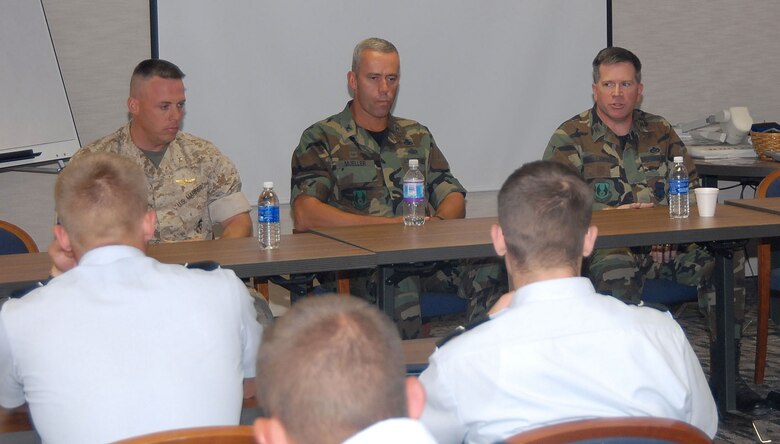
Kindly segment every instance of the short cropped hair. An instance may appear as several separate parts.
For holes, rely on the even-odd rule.
[[[611,65],[626,62],[630,63],[634,66],[636,74],[635,79],[637,82],[641,82],[641,63],[639,59],[635,54],[628,50],[620,47],[609,47],[603,49],[597,54],[592,63],[593,69],[593,82],[598,84],[599,78],[599,69],[601,65]]]
[[[74,245],[82,248],[99,242],[119,240],[134,232],[148,209],[147,192],[147,181],[140,167],[129,160],[113,153],[89,153],[72,160],[58,176],[55,186],[55,208],[59,222],[65,229]]]
[[[257,393],[259,405],[271,416],[279,419],[295,443],[340,443],[350,436],[381,420],[407,416],[405,388],[405,371],[399,333],[388,317],[366,302],[353,297],[328,295],[306,299],[297,303],[269,329],[265,332],[258,356],[257,373]]]
[[[357,73],[359,68],[360,58],[363,50],[369,49],[383,53],[394,53],[399,54],[397,49],[390,41],[375,37],[371,37],[359,42],[353,50],[352,65],[351,69],[355,73]]]
[[[185,75],[178,66],[168,61],[161,59],[147,59],[140,62],[133,71],[131,78],[130,91],[132,96],[135,87],[140,80],[147,80],[153,77],[160,77],[164,79],[183,79]]]
[[[567,264],[578,272],[577,265],[582,255],[584,237],[590,225],[593,200],[592,191],[577,171],[567,165],[552,161],[536,161],[524,165],[511,174],[502,187],[498,196],[498,219],[506,242],[508,257],[517,270],[537,270],[543,267],[559,267]]]

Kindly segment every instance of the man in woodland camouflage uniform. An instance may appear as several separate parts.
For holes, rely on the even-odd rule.
[[[348,85],[354,96],[342,112],[317,123],[305,130],[292,158],[291,202],[296,230],[327,226],[402,223],[402,181],[409,159],[417,159],[426,180],[426,195],[433,212],[427,222],[465,217],[465,190],[451,172],[448,163],[427,128],[414,121],[390,115],[399,84],[400,62],[397,50],[390,42],[375,37],[359,42],[353,53],[352,69],[347,75]],[[503,293],[496,287],[507,281],[498,276],[501,268],[498,261],[494,258],[465,268],[461,263],[437,263],[435,275],[420,282],[419,276],[410,276],[397,284],[395,315],[403,336],[407,338],[416,337],[420,331],[419,293],[421,289],[433,292],[455,292],[470,301],[469,314],[472,318],[484,313],[490,298],[496,298]],[[355,295],[366,297],[373,291],[373,281],[368,275],[352,272],[351,290]],[[460,280],[468,280],[468,284],[460,285]]]
[[[241,190],[241,182],[236,166],[211,143],[180,130],[185,111],[184,75],[175,64],[159,59],[149,59],[138,64],[132,75],[128,105],[131,121],[115,132],[84,147],[75,154],[74,159],[89,152],[115,152],[132,160],[143,169],[149,185],[149,205],[157,211],[157,224],[153,241],[175,241],[212,239],[212,222],[221,225],[221,238],[246,237],[252,236],[252,223],[249,215],[250,205]]]
[[[583,112],[564,122],[553,134],[544,153],[544,159],[551,159],[573,165],[593,188],[595,202],[594,209],[639,209],[667,204],[667,178],[675,156],[682,156],[689,175],[690,188],[694,188],[698,181],[695,166],[685,147],[669,123],[662,117],[647,113],[635,107],[642,98],[641,62],[633,53],[622,48],[612,47],[600,51],[593,62],[593,95],[595,103],[592,109]],[[641,248],[615,248],[595,250],[588,263],[588,273],[599,293],[612,295],[626,301],[639,302],[645,279],[665,279],[698,288],[700,308],[709,314],[715,301],[714,289],[710,280],[714,264],[713,256],[699,244],[684,245],[659,245]],[[735,332],[739,342],[744,316],[745,294],[744,254],[738,252],[734,259]],[[739,378],[738,409],[755,413],[766,408],[759,397]],[[714,334],[714,314],[709,323]],[[737,346],[737,363],[740,358]]]

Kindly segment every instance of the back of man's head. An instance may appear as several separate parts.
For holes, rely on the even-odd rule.
[[[381,420],[407,416],[404,363],[399,335],[395,327],[386,316],[364,301],[351,297],[331,295],[307,299],[296,304],[265,333],[258,356],[257,390],[258,402],[271,417],[280,420],[290,438],[296,443],[340,443],[350,436]]]
[[[118,155],[109,153],[94,153],[81,156],[74,160],[59,174],[55,186],[55,208],[59,221],[76,247],[85,250],[95,245],[113,241],[120,241],[138,232],[140,224],[148,210],[147,193],[147,184],[144,174],[136,164]]]
[[[584,237],[590,225],[593,200],[592,191],[578,173],[569,166],[551,161],[536,161],[524,165],[509,176],[499,192],[498,201],[499,224],[503,233],[507,249],[507,260],[511,261],[517,271],[528,270],[537,271],[552,267],[570,266],[576,273],[583,253]]]

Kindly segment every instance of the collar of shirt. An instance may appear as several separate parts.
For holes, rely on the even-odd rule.
[[[569,278],[562,278],[539,281],[523,286],[516,290],[509,307],[511,309],[530,303],[555,301],[578,297],[578,295],[595,293],[595,290],[590,280],[584,277],[571,277]]]
[[[591,129],[591,136],[594,142],[600,139],[608,139],[618,144],[618,137],[603,122],[598,115],[597,110],[596,104],[588,112],[588,125]],[[644,112],[639,109],[634,109],[632,116],[632,125],[628,135],[639,138],[640,134],[648,132],[648,123]]]
[[[134,247],[126,245],[106,245],[89,250],[83,255],[79,261],[78,266],[89,265],[101,265],[110,263],[122,259],[134,257],[145,257],[144,252]]]
[[[347,132],[347,138],[353,138],[358,146],[369,151],[380,152],[384,146],[393,146],[397,144],[399,140],[403,140],[403,136],[401,128],[397,120],[393,115],[389,115],[388,120],[388,133],[385,139],[385,145],[381,148],[370,135],[367,130],[363,128],[363,131],[358,131],[359,126],[355,122],[351,112],[350,107],[353,102],[351,99],[347,104],[342,112],[337,115],[335,119]]]

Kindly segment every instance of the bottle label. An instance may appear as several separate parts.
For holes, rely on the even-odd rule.
[[[674,179],[669,181],[669,195],[679,195],[683,194],[687,195],[689,191],[689,181],[686,179]]]
[[[280,221],[279,214],[279,206],[258,206],[258,223],[277,223]]]
[[[404,201],[411,202],[421,202],[425,199],[424,191],[424,187],[423,182],[419,181],[412,182],[403,182],[403,193]]]

